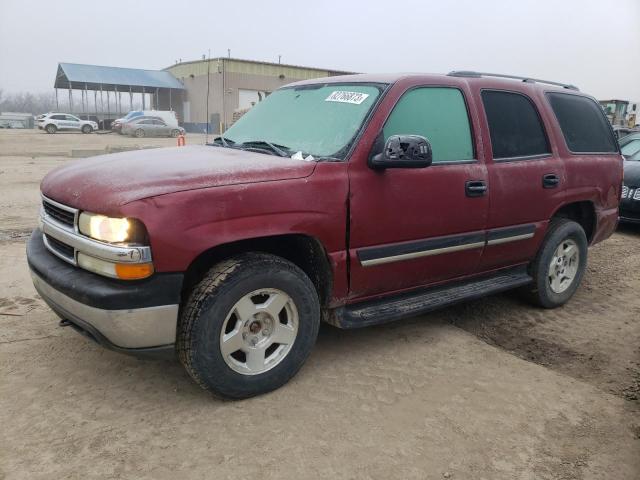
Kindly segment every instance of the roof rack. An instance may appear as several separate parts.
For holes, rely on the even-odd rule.
[[[574,85],[557,82],[538,79],[534,78],[517,76],[482,72],[468,71],[452,71],[447,74],[448,76],[473,78],[490,77],[518,80],[529,83],[542,83],[561,87],[572,90],[579,91],[578,87]]]

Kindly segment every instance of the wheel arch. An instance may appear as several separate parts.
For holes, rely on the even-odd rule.
[[[581,225],[585,232],[588,242],[591,243],[596,229],[597,217],[595,207],[593,202],[589,200],[582,201],[577,201],[563,205],[553,214],[552,218],[564,218],[572,220]]]
[[[302,234],[284,234],[272,236],[245,239],[215,246],[202,252],[194,259],[186,270],[183,285],[183,298],[213,265],[236,254],[250,252],[261,252],[275,255],[290,261],[302,269],[311,280],[315,287],[318,294],[321,306],[326,306],[330,300],[333,284],[333,273],[327,253],[322,243],[314,237]]]

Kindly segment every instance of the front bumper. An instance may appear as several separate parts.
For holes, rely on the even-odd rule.
[[[41,231],[35,229],[27,245],[27,257],[34,285],[39,294],[56,314],[86,335],[108,348],[126,353],[141,355],[160,355],[173,354],[183,276],[179,273],[157,274],[141,281],[124,281],[105,278],[71,265],[55,256],[45,248]]]
[[[640,223],[640,200],[625,199],[621,201],[620,206],[620,221],[627,223]]]

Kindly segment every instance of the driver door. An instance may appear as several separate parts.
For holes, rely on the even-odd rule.
[[[389,168],[385,170],[373,170],[362,161],[350,168],[351,201],[350,210],[351,298],[361,298],[382,293],[390,293],[432,284],[472,274],[476,271],[483,251],[488,210],[487,183],[487,172],[484,164],[478,157],[464,92],[454,87],[426,86],[406,90],[397,101],[382,130],[384,140],[393,135],[421,135],[430,141],[433,153],[433,164],[425,168]]]
[[[80,128],[80,123],[79,119],[71,115],[66,115],[65,126],[65,128],[77,130],[81,129]]]

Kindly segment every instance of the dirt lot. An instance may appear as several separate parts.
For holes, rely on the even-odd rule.
[[[228,478],[477,479],[639,479],[640,467],[640,229],[625,228],[590,251],[589,268],[582,288],[566,307],[548,312],[524,305],[512,294],[492,297],[393,325],[346,332],[324,326],[309,362],[291,383],[270,395],[241,402],[220,402],[194,385],[177,363],[139,360],[101,349],[69,329],[58,328],[56,316],[43,305],[31,285],[24,255],[25,243],[38,211],[38,182],[47,171],[68,161],[71,149],[90,149],[140,144],[139,140],[110,135],[62,135],[0,130],[0,419],[0,479],[97,478]],[[144,140],[145,145],[174,145],[175,139]],[[201,138],[190,136],[187,143],[201,143]]]

